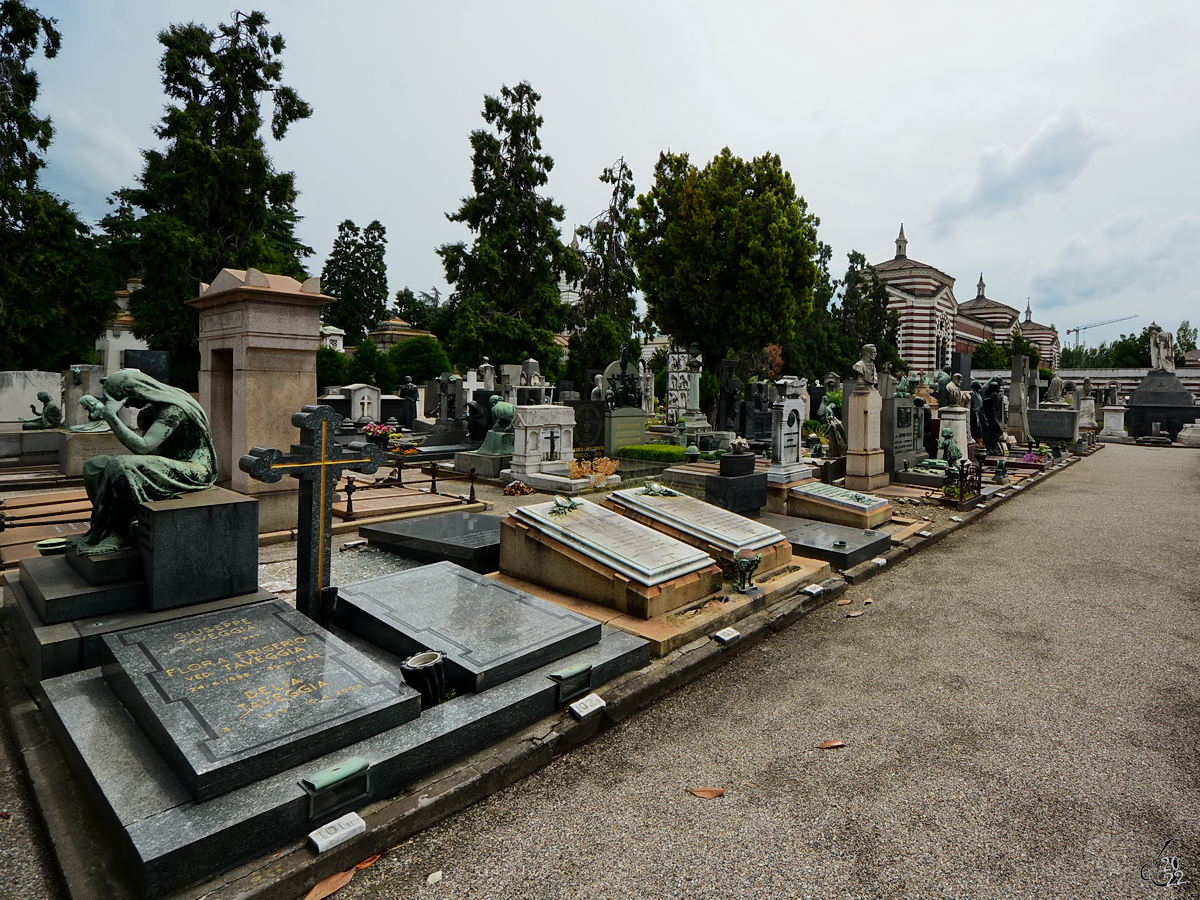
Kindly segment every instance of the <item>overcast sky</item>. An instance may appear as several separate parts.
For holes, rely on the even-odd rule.
[[[546,192],[566,208],[565,234],[603,210],[608,197],[599,172],[624,155],[640,193],[648,189],[659,151],[687,152],[701,166],[726,146],[742,158],[777,152],[820,223],[819,236],[833,247],[839,275],[852,248],[878,263],[893,256],[898,225],[904,222],[910,256],[951,274],[959,302],[972,299],[981,270],[991,298],[1022,309],[1031,298],[1035,320],[1065,329],[1130,315],[1139,318],[1083,332],[1092,345],[1157,321],[1171,331],[1185,318],[1200,323],[1196,277],[1200,262],[1200,4],[1192,2],[1010,2],[1003,4],[875,0],[852,2],[486,2],[412,3],[395,0],[260,0],[243,8],[262,9],[285,39],[284,80],[312,105],[315,114],[268,147],[277,168],[296,172],[301,239],[318,251],[308,267],[319,273],[342,219],[387,226],[389,290],[446,288],[436,246],[469,237],[465,228],[444,219],[470,190],[470,130],[480,127],[483,95],[527,79],[541,95],[542,143],[555,162]],[[28,0],[59,23],[64,45],[57,59],[36,61],[43,85],[39,111],[51,116],[57,133],[42,182],[92,221],[104,215],[108,193],[133,183],[164,107],[156,34],[172,23],[229,21],[230,0]]]

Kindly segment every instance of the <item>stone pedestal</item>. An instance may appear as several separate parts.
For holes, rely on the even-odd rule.
[[[1200,447],[1200,418],[1195,423],[1186,425],[1181,428],[1177,436],[1177,442],[1184,446],[1191,447]]]
[[[939,431],[937,435],[940,439],[940,431],[950,427],[955,441],[962,452],[964,458],[970,460],[970,450],[973,444],[969,434],[968,423],[969,410],[962,407],[944,407],[939,410]]]
[[[1042,408],[1028,411],[1029,423],[1032,437],[1037,441],[1055,442],[1064,441],[1073,443],[1079,441],[1079,411],[1069,408],[1049,407],[1044,404]]]
[[[188,304],[199,309],[200,401],[209,417],[221,486],[260,499],[259,526],[265,532],[295,528],[297,483],[289,477],[271,485],[253,479],[237,467],[236,462],[253,447],[287,447],[296,440],[289,412],[316,402],[316,352],[320,344],[320,307],[334,299],[320,293],[319,279],[312,278],[302,284],[289,277],[265,274],[254,269],[242,270],[225,269]]]
[[[894,479],[896,472],[915,467],[928,456],[924,448],[924,408],[917,408],[915,398],[884,398],[882,403],[881,424],[881,444],[884,453],[885,469]]]
[[[92,365],[75,365],[63,373],[63,407],[64,425],[68,427],[89,423],[89,412],[78,402],[85,395],[103,398],[103,390],[100,380],[104,373],[103,367]]]
[[[1019,443],[1028,441],[1029,433],[1027,417],[1029,364],[1028,357],[1021,355],[1016,355],[1011,358],[1012,363],[1006,431]]]
[[[604,443],[605,455],[615,459],[621,447],[645,443],[645,428],[646,414],[641,408],[629,407],[622,407],[610,411],[605,419]]]
[[[858,491],[873,490],[891,483],[886,469],[884,452],[880,444],[882,399],[877,391],[871,390],[863,391],[857,390],[847,395],[846,408],[847,453],[845,482],[848,489]]]
[[[1079,402],[1079,426],[1081,431],[1095,432],[1099,427],[1096,418],[1096,409],[1094,397],[1082,397]]]
[[[63,475],[78,477],[82,475],[84,463],[96,456],[107,455],[111,456],[128,455],[130,452],[110,430],[103,432],[56,432],[60,441],[59,450],[59,468]]]

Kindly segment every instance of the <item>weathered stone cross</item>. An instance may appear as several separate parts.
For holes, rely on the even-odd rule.
[[[256,447],[239,460],[239,468],[257,480],[276,484],[285,474],[300,479],[297,539],[298,550],[296,604],[299,611],[323,625],[322,591],[329,584],[332,529],[332,506],[338,481],[345,469],[371,475],[387,460],[384,451],[373,444],[359,443],[340,445],[334,441],[334,436],[343,418],[330,407],[322,405],[308,405],[292,417],[292,424],[301,429],[301,444],[292,446],[290,456],[278,450]]]

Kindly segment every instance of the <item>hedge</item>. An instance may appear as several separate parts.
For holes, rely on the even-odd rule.
[[[685,448],[676,445],[662,444],[649,444],[647,445],[631,445],[623,447],[618,450],[618,456],[623,458],[636,459],[675,463],[686,461]]]

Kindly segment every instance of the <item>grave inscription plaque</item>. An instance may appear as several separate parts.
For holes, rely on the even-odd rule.
[[[416,718],[420,712],[420,695],[402,682],[399,672],[385,669],[281,601],[273,601],[105,635],[103,677],[185,786],[197,799],[205,800],[308,761]]]

